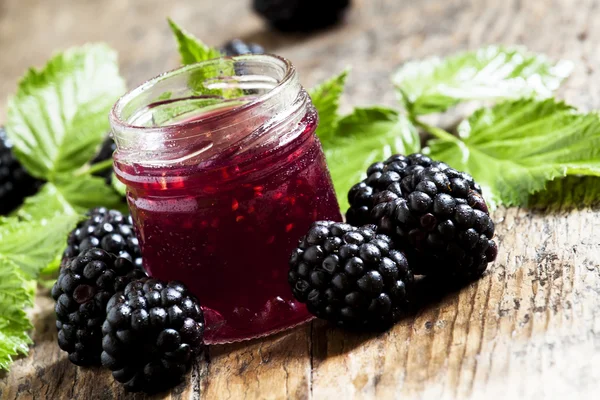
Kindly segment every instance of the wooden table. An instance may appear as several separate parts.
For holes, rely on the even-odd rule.
[[[162,396],[180,399],[293,399],[410,398],[429,399],[598,398],[600,387],[600,261],[599,250],[600,220],[597,209],[584,208],[569,210],[560,207],[554,210],[500,209],[495,212],[500,253],[497,261],[481,280],[453,293],[437,296],[413,317],[405,319],[387,333],[375,335],[349,334],[317,321],[267,339],[209,348],[205,359],[198,360],[185,384]],[[212,45],[234,37],[259,42],[269,49],[292,59],[307,87],[351,64],[353,69],[343,106],[379,103],[395,105],[396,99],[388,78],[394,67],[408,59],[447,54],[492,43],[522,44],[556,58],[573,59],[576,69],[560,95],[583,109],[600,108],[600,45],[599,2],[593,1],[479,0],[357,0],[344,25],[315,36],[283,36],[269,32],[249,9],[249,0],[210,1],[122,0],[89,1],[73,0],[2,0],[0,6],[0,122],[5,118],[5,95],[14,91],[18,77],[31,65],[42,65],[53,51],[88,41],[105,41],[118,50],[123,73],[131,86],[177,65],[178,57],[164,17],[170,16]],[[127,395],[105,370],[75,368],[57,346],[51,300],[42,292],[34,310],[35,331],[30,356],[18,360],[0,382],[1,399],[89,399],[144,398],[143,394]]]

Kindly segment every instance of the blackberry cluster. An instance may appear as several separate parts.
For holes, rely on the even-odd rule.
[[[58,343],[61,349],[69,353],[68,357],[70,361],[77,365],[90,365],[99,364],[102,345],[102,333],[101,328],[106,316],[106,306],[110,298],[118,291],[123,290],[128,283],[144,276],[143,272],[135,268],[129,260],[122,258],[118,258],[100,249],[93,248],[83,252],[61,268],[59,276],[51,292],[52,296],[56,302],[55,309],[57,319],[56,326],[58,330]]]
[[[379,230],[392,235],[407,253],[413,269],[419,274],[441,276],[455,276],[471,278],[478,276],[486,269],[488,263],[494,261],[497,255],[497,244],[492,240],[494,233],[494,225],[479,187],[468,174],[459,172],[440,163],[416,171],[401,180],[402,197],[376,202],[371,212],[372,218],[377,222]]]
[[[175,282],[166,284],[154,279],[145,278],[128,284],[124,291],[116,294],[111,298],[107,306],[107,318],[102,327],[102,364],[113,371],[114,378],[123,384],[128,391],[158,392],[174,385],[180,382],[190,366],[192,357],[201,350],[203,341],[204,318],[197,301],[182,284]]]
[[[367,171],[367,178],[353,186],[348,193],[348,199],[350,206],[346,214],[347,222],[355,226],[359,226],[372,223],[371,211],[375,203],[393,200],[402,196],[402,190],[400,184],[401,180],[408,175],[416,171],[424,168],[436,163],[428,157],[421,154],[413,154],[408,156],[400,155],[394,155],[382,162],[377,162],[371,165]]]
[[[413,274],[442,278],[458,278],[456,282],[479,277],[497,256],[498,249],[493,239],[495,229],[480,187],[469,174],[457,171],[444,163],[435,161],[421,154],[395,155],[382,162],[372,163],[367,172],[367,178],[353,186],[348,193],[349,207],[346,224],[323,221],[315,223],[293,252],[290,261],[289,282],[295,297],[317,316],[344,326],[359,326],[371,329],[394,322],[406,309],[408,299],[412,297]]]
[[[12,151],[12,144],[8,139],[4,128],[0,126],[0,215],[8,214],[21,204],[25,197],[29,196],[37,192],[42,183],[30,175],[15,157]]]
[[[63,259],[69,259],[75,257],[83,251],[93,248],[100,248],[119,257],[127,259],[133,263],[137,268],[142,268],[142,262],[141,253],[138,240],[134,232],[131,216],[125,216],[120,212],[116,210],[109,210],[102,207],[93,209],[88,212],[88,219],[80,222],[74,230],[70,234],[67,240],[67,247],[63,255]]]
[[[319,317],[345,327],[370,329],[388,326],[397,320],[406,307],[413,281],[413,275],[402,252],[394,250],[390,238],[382,234],[377,234],[372,226],[357,228],[347,224],[328,221],[320,221],[313,224],[306,236],[301,239],[298,248],[292,252],[288,277],[294,296],[301,302],[306,303],[309,311]]]
[[[112,138],[109,135],[104,141],[95,157],[90,161],[91,165],[96,164],[107,160],[112,159],[113,154],[116,149],[116,144]],[[113,168],[109,168],[99,172],[94,173],[95,176],[103,177],[106,183],[111,184]]]
[[[264,54],[265,52],[263,47],[255,43],[246,43],[239,39],[233,39],[223,45],[220,49],[221,53],[225,54],[227,56],[233,56],[249,54]]]
[[[344,11],[350,6],[350,0],[330,0],[326,1],[312,0],[253,0],[253,6],[254,10],[268,21],[271,26],[278,30],[285,32],[295,31],[298,32],[307,32],[321,29],[334,24],[339,21]]]

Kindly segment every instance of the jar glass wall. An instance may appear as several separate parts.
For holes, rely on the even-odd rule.
[[[313,221],[323,219],[342,221],[320,143],[315,135],[318,117],[309,97],[299,83],[295,69],[286,59],[268,55],[248,55],[214,60],[183,67],[154,78],[128,93],[115,104],[110,117],[117,148],[114,158],[116,175],[127,187],[127,198],[141,246],[144,267],[151,276],[164,280],[183,281],[199,299],[205,311],[207,325],[206,340],[209,344],[248,339],[276,332],[304,322],[310,317],[304,305],[295,301],[287,282],[288,260],[291,251]]]

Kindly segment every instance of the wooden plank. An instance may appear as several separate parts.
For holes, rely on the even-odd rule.
[[[413,318],[406,319],[385,334],[373,336],[348,334],[338,330],[331,330],[316,338],[313,378],[313,394],[316,399],[331,398],[335,393],[343,394],[343,398],[421,398],[425,399],[466,398],[557,398],[562,397],[593,398],[598,389],[600,358],[600,325],[597,296],[600,285],[600,258],[594,238],[600,228],[597,211],[583,210],[548,215],[516,209],[496,211],[500,254],[492,270],[482,279],[457,292],[451,292],[428,304]],[[424,285],[427,289],[440,290],[440,286]]]
[[[561,398],[595,398],[600,387],[600,259],[597,248],[600,225],[598,209],[565,210],[545,212],[514,208],[495,211],[500,254],[486,277],[459,290],[445,291],[432,282],[422,282],[424,307],[384,334],[349,334],[318,321],[276,336],[251,342],[211,347],[205,358],[199,359],[186,383],[169,393],[149,398],[196,399],[289,398],[293,399],[408,398],[428,399]],[[575,71],[560,95],[584,109],[600,108],[598,69],[600,65],[600,26],[593,23],[600,2],[559,0],[530,1],[460,0],[437,1],[357,0],[346,24],[315,36],[287,36],[269,33],[248,9],[248,0],[221,2],[193,0],[175,2],[105,0],[99,8],[97,2],[4,0],[0,5],[0,71],[0,94],[13,92],[17,80],[29,65],[41,65],[54,50],[89,41],[105,40],[119,51],[122,69],[131,86],[177,64],[177,54],[163,17],[169,15],[212,45],[236,36],[256,41],[294,61],[307,88],[349,65],[354,66],[343,105],[382,103],[394,106],[396,98],[388,78],[394,67],[407,60],[434,55],[444,55],[489,43],[524,44],[533,50],[575,61]],[[20,358],[0,381],[1,399],[142,399],[146,396],[125,394],[105,370],[74,368],[57,346],[51,300],[42,292],[36,302],[34,341],[30,357]],[[4,95],[0,97],[0,121],[4,120],[6,103]],[[230,15],[238,16],[233,24]]]
[[[218,346],[213,346],[210,350],[210,362],[207,375],[201,380],[201,390],[202,398],[208,399],[219,398],[236,400],[242,398],[281,399],[285,398],[296,399],[307,399],[310,388],[310,345],[308,341],[311,325],[307,324],[302,327],[270,338],[254,340],[248,343],[240,343]]]
[[[199,357],[185,383],[173,390],[166,398],[179,399],[211,399],[216,398],[231,399],[252,398],[275,399],[285,398],[306,399],[310,390],[310,345],[307,339],[310,335],[311,323],[299,328],[267,338],[248,342],[215,346],[211,346],[203,357]],[[99,368],[78,368],[71,364],[56,344],[56,334],[52,302],[47,291],[43,291],[37,296],[34,320],[35,329],[33,338],[35,342],[30,355],[15,362],[10,372],[0,383],[0,392],[2,399],[96,399],[147,398],[141,394],[126,395],[119,385],[113,382],[109,371]],[[162,393],[150,398],[164,398]]]

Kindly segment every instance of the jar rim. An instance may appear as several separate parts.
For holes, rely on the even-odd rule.
[[[278,95],[296,75],[296,70],[293,64],[286,58],[272,54],[247,54],[236,56],[228,56],[207,60],[192,64],[184,65],[157,75],[125,93],[115,102],[109,114],[110,123],[113,129],[124,129],[130,131],[146,132],[159,130],[164,132],[170,128],[181,129],[197,126],[230,116],[250,109]],[[137,125],[125,120],[122,116],[126,106],[139,96],[165,80],[173,78],[183,74],[187,74],[201,70],[212,64],[222,62],[223,60],[240,61],[261,61],[279,64],[286,72],[273,88],[266,92],[241,105],[233,107],[216,115],[209,115],[205,117],[183,122],[173,125],[167,125],[152,127]]]

